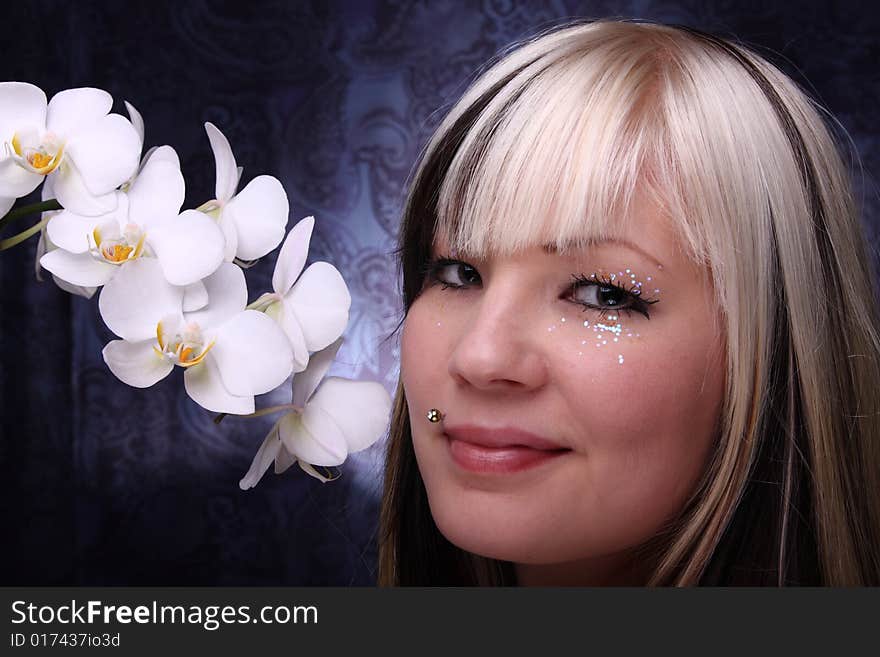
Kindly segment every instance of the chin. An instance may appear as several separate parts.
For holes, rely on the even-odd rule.
[[[512,517],[496,510],[485,509],[481,512],[479,505],[471,504],[466,506],[432,500],[429,494],[429,503],[434,521],[441,534],[451,543],[462,550],[484,557],[516,563],[533,564],[545,564],[561,562],[584,557],[587,550],[584,545],[573,544],[568,540],[559,541],[560,536],[558,529],[523,518]]]

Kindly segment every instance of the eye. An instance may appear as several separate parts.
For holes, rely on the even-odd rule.
[[[648,307],[658,301],[641,297],[639,291],[628,289],[615,282],[598,278],[594,275],[589,278],[583,275],[574,275],[572,283],[568,291],[568,298],[574,302],[582,305],[586,309],[600,310],[600,316],[612,310],[636,311],[650,319]]]
[[[481,279],[476,269],[470,265],[464,262],[445,257],[438,257],[428,263],[425,269],[429,284],[438,283],[442,284],[445,290],[448,287],[457,289],[480,283]]]

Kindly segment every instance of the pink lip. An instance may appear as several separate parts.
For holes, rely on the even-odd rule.
[[[449,440],[449,446],[452,459],[462,468],[469,471],[481,473],[513,473],[541,465],[570,451],[559,444],[526,431],[511,427],[505,427],[493,429],[479,427],[472,425],[462,425],[454,427],[447,427],[445,433]]]

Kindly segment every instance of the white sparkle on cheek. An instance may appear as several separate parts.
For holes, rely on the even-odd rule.
[[[624,358],[622,354],[619,354],[618,357],[618,362],[619,364],[623,364],[624,360]]]
[[[589,321],[585,320],[583,323],[584,328],[585,327],[589,327]]]
[[[563,316],[560,320],[561,322],[565,322],[566,320],[565,316],[564,318]]]
[[[582,346],[584,343],[585,345],[587,341],[586,340],[582,340],[581,342]]]
[[[436,324],[436,326],[439,326],[437,327],[441,326],[441,322],[439,320]]]

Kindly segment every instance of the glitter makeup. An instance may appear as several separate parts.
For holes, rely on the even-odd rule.
[[[610,344],[621,346],[624,339],[639,339],[641,334],[621,323],[621,313],[625,313],[631,319],[636,312],[650,320],[649,308],[659,301],[660,288],[656,286],[653,276],[645,276],[644,283],[633,268],[627,268],[607,272],[601,268],[590,274],[572,274],[570,283],[564,292],[568,300],[581,306],[583,311],[593,311],[598,313],[598,319],[591,322],[586,319],[582,321],[582,328],[594,332],[596,349]],[[439,256],[428,261],[422,269],[426,285],[441,284],[443,289],[465,289],[474,284],[474,278],[479,279],[478,271],[466,262],[445,256]],[[464,283],[449,283],[440,275],[446,267],[457,267],[459,279]],[[552,333],[566,323],[566,317],[559,317],[559,324],[553,324],[547,327],[547,332]],[[617,361],[621,366],[624,362],[624,354],[618,354]],[[643,290],[653,289],[653,296],[649,297]],[[587,345],[587,340],[581,339],[580,345]]]

